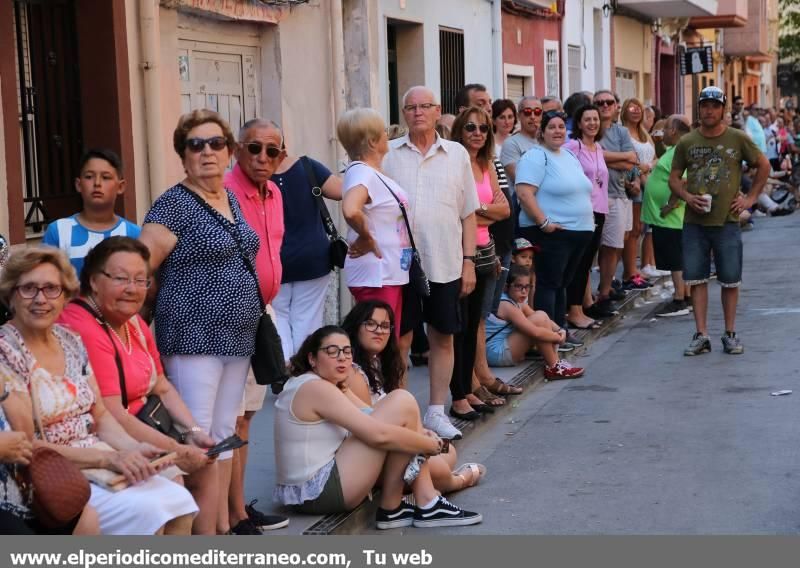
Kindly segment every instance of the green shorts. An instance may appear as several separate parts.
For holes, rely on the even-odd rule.
[[[348,510],[345,504],[341,482],[337,464],[335,462],[323,489],[322,493],[315,499],[296,506],[296,510],[301,513],[311,515],[320,515],[333,514],[347,512]]]

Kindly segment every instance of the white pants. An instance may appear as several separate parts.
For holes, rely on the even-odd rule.
[[[331,277],[330,273],[318,279],[281,284],[279,292],[272,303],[276,316],[276,327],[281,338],[284,355],[287,360],[297,352],[305,339],[323,324],[323,313],[327,288]]]
[[[175,355],[162,358],[169,378],[197,422],[216,442],[221,441],[235,433],[236,421],[242,401],[250,361],[249,357],[222,357],[195,355]],[[232,458],[232,452],[223,452],[218,459],[222,460]]]

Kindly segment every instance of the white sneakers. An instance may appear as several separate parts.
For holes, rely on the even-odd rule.
[[[423,421],[423,425],[425,428],[433,431],[443,439],[458,440],[462,438],[462,432],[453,426],[448,417],[441,413],[430,412],[430,409],[425,415]]]
[[[652,265],[646,265],[641,269],[641,273],[648,278],[656,278],[665,276],[669,276],[672,274],[668,271],[660,270]]]

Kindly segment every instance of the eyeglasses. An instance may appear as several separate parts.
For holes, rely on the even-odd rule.
[[[185,147],[194,153],[198,153],[202,152],[206,145],[209,145],[212,150],[219,151],[227,147],[228,143],[226,138],[222,136],[215,136],[207,139],[201,138],[190,138],[185,141]]]
[[[340,347],[335,345],[321,346],[318,351],[322,351],[326,353],[329,357],[338,359],[341,354],[345,354],[344,355],[346,359],[352,359],[353,355],[353,350],[351,346]]]
[[[487,124],[482,124],[478,125],[474,123],[470,122],[464,125],[464,130],[470,133],[475,132],[477,128],[482,135],[488,133],[489,127]]]
[[[379,323],[372,319],[368,319],[362,323],[366,330],[370,332],[376,332],[389,333],[395,328],[392,324],[388,322]]]
[[[594,101],[594,104],[599,107],[606,106],[613,106],[617,102],[613,99],[605,99],[603,100],[598,100]]]
[[[433,103],[423,103],[419,104],[415,104],[405,105],[403,108],[404,112],[415,112],[419,109],[426,111],[430,110],[438,106],[437,104]]]
[[[116,287],[126,287],[131,284],[133,284],[138,288],[148,289],[151,285],[152,281],[148,278],[132,278],[124,276],[114,276],[102,270],[101,273],[112,281],[112,285]]]
[[[250,154],[256,156],[261,154],[262,149],[266,149],[266,153],[269,158],[273,159],[278,157],[281,153],[281,149],[274,146],[267,146],[258,142],[251,142],[246,144],[246,148]]]
[[[541,116],[543,112],[542,108],[536,107],[534,108],[523,108],[520,112],[523,116],[530,117],[531,115],[538,116],[536,117]]]
[[[45,298],[51,299],[55,299],[61,296],[63,292],[62,286],[50,284],[41,287],[32,283],[19,286],[15,288],[20,296],[25,299],[34,299],[41,291]]]
[[[531,289],[533,285],[527,284],[528,285],[516,284],[516,283],[511,285],[511,287],[521,291],[527,291]]]

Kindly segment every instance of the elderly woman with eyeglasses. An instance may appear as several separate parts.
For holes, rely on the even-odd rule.
[[[92,482],[89,506],[96,510],[102,534],[141,535],[162,532],[169,534],[188,534],[197,508],[194,499],[183,487],[157,474],[160,470],[150,461],[163,453],[163,449],[130,436],[106,407],[99,391],[83,341],[76,333],[56,323],[65,305],[79,289],[74,271],[63,251],[50,247],[30,247],[13,254],[0,276],[0,299],[8,304],[13,315],[12,320],[0,328],[0,377],[12,387],[8,402],[24,405],[29,412],[8,416],[14,430],[24,432],[33,440],[34,447],[46,447],[58,452],[82,469],[100,468],[122,473],[130,486],[115,493]]]
[[[254,267],[259,238],[244,219],[236,197],[224,187],[223,180],[235,143],[230,127],[217,113],[207,110],[196,110],[181,117],[174,132],[173,147],[183,162],[186,178],[159,197],[146,215],[140,239],[150,249],[150,268],[157,272],[158,284],[154,315],[157,344],[170,380],[201,429],[217,443],[234,434],[262,309]],[[223,452],[217,461],[208,468],[217,480],[216,492],[208,496],[208,507],[215,508],[216,532],[225,533],[230,530],[227,504],[232,452]],[[193,526],[196,533],[215,533],[214,524],[203,517]]]
[[[566,141],[566,115],[558,111],[543,112],[539,136],[540,145],[527,152],[519,162],[516,180],[516,189],[522,210],[519,215],[520,234],[541,248],[536,257],[536,287],[534,295],[534,307],[544,311],[560,328],[565,328],[566,300],[566,288],[572,279],[595,228],[591,197],[593,184],[586,176],[578,158],[563,146]],[[575,346],[583,344],[567,334],[567,342]]]

